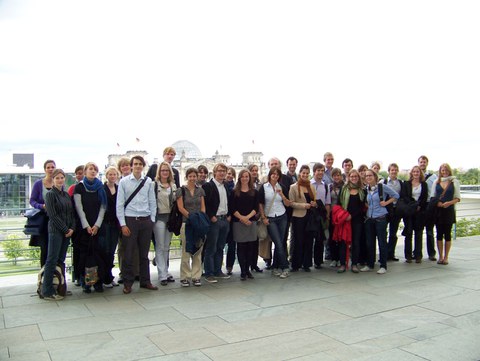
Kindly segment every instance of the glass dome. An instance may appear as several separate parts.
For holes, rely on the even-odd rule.
[[[179,160],[182,156],[183,150],[185,153],[185,155],[187,159],[202,159],[202,155],[198,147],[193,143],[187,140],[180,140],[172,144],[172,146],[175,150],[176,151],[176,155],[175,160]]]

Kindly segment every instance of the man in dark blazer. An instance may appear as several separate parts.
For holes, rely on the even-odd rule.
[[[230,225],[230,217],[228,213],[228,206],[229,192],[224,183],[228,166],[222,163],[217,163],[213,169],[213,178],[202,186],[205,192],[205,197],[206,213],[211,222],[211,226],[207,235],[204,247],[204,272],[205,280],[210,283],[216,283],[218,278],[229,278],[230,276],[222,272],[223,255]]]

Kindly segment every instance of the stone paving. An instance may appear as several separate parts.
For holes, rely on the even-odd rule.
[[[0,278],[0,360],[155,360],[159,361],[184,360],[313,360],[396,360],[409,361],[432,360],[480,360],[480,236],[454,240],[449,266],[438,265],[425,258],[421,264],[398,262],[389,263],[387,275],[378,275],[374,272],[355,274],[348,272],[338,275],[335,269],[327,266],[309,273],[299,271],[283,281],[267,271],[256,275],[254,280],[240,281],[237,264],[232,278],[211,285],[204,281],[202,287],[181,288],[178,280],[155,291],[140,289],[135,285],[131,294],[122,295],[122,287],[106,289],[104,293],[83,294],[81,289],[69,284],[73,295],[60,302],[43,301],[36,296],[36,275]],[[172,273],[178,278],[179,261],[172,261]],[[399,243],[397,254],[402,255],[403,244]],[[156,279],[156,269],[152,266],[152,279]]]

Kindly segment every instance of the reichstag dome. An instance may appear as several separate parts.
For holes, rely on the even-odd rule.
[[[201,151],[199,149],[195,144],[187,140],[180,140],[172,144],[172,146],[175,149],[176,153],[175,161],[179,161],[183,154],[184,153],[186,158],[189,159],[201,159],[202,157]]]

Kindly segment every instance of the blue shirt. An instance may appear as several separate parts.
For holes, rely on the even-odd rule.
[[[367,202],[368,204],[367,217],[372,218],[377,218],[385,216],[388,212],[387,208],[380,205],[380,198],[378,192],[378,185],[371,188],[367,186]],[[387,201],[387,197],[398,199],[400,195],[394,190],[387,185],[383,184],[383,199]]]
[[[126,201],[143,180],[146,176],[143,175],[137,180],[134,175],[130,174],[120,180],[118,187],[116,210],[120,226],[126,226],[125,216],[132,217],[141,217],[150,216],[152,221],[155,222],[157,208],[154,189],[154,185],[151,179],[148,176],[144,185],[140,191],[135,196],[125,208],[124,205]]]

